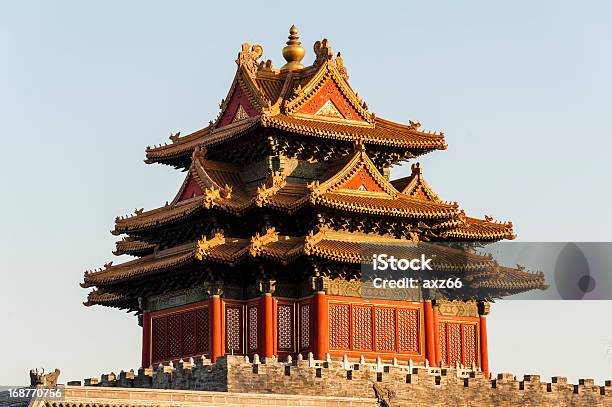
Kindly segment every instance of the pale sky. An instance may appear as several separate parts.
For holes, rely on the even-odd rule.
[[[61,382],[139,367],[141,334],[135,317],[113,309],[81,306],[87,292],[79,287],[84,271],[111,261],[115,238],[109,233],[115,216],[132,212],[137,207],[154,208],[173,198],[185,175],[165,166],[143,164],[145,146],[165,142],[170,133],[196,131],[217,115],[219,101],[225,96],[236,68],[234,61],[243,41],[262,43],[265,57],[282,66],[281,51],[292,23],[298,25],[309,63],[313,60],[312,43],[326,35],[334,51],[341,51],[353,86],[378,116],[404,123],[418,119],[426,129],[444,130],[449,148],[420,158],[426,179],[443,199],[458,201],[468,214],[513,221],[520,241],[610,241],[612,237],[612,194],[609,189],[612,96],[612,3],[604,1],[429,2],[425,4],[406,2],[204,2],[108,1],[96,3],[75,1],[1,2],[0,8],[0,130],[2,158],[0,162],[0,274],[0,385],[26,384],[30,367],[61,368]],[[488,321],[491,371],[566,376],[575,382],[580,378],[612,379],[612,302],[510,302],[494,305]],[[410,164],[393,170],[393,177],[405,176]]]

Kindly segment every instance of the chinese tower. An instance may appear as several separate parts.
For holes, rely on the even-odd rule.
[[[417,363],[476,366],[488,372],[486,318],[489,298],[460,301],[429,300],[415,301],[364,299],[359,278],[362,243],[428,242],[490,242],[514,238],[512,224],[468,217],[457,204],[443,201],[429,186],[415,157],[447,148],[443,133],[424,132],[418,122],[395,123],[374,115],[352,87],[340,53],[334,55],[326,38],[314,44],[315,61],[308,67],[301,62],[306,53],[293,26],[282,54],[287,63],[277,69],[270,60],[261,60],[263,47],[244,43],[236,61],[237,70],[217,117],[202,129],[184,136],[173,135],[169,144],[146,149],[146,163],[161,163],[186,172],[176,195],[159,208],[116,219],[113,234],[121,237],[113,254],[134,256],[134,260],[85,273],[83,287],[92,288],[84,305],[101,305],[135,312],[142,327],[142,367],[202,355],[213,359],[226,354],[272,357],[312,353],[318,361],[330,357],[373,358],[411,360]],[[545,286],[542,275],[504,267],[485,259],[477,264],[485,270],[469,283],[475,288],[495,290],[507,295]],[[412,175],[391,181],[390,166],[412,161]]]

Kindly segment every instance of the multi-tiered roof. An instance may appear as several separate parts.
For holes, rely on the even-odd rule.
[[[115,253],[136,256],[134,260],[85,274],[83,287],[97,287],[89,294],[86,305],[99,304],[139,311],[139,298],[183,288],[206,281],[220,280],[247,283],[262,278],[305,280],[316,275],[356,278],[361,257],[360,245],[373,242],[388,243],[421,241],[488,242],[514,238],[512,224],[466,216],[457,203],[445,202],[429,186],[418,163],[413,163],[411,176],[395,180],[389,180],[389,167],[434,150],[446,149],[444,134],[422,131],[419,123],[400,124],[376,117],[349,84],[347,71],[339,52],[335,58],[327,40],[317,41],[314,46],[316,58],[311,66],[300,65],[303,54],[296,31],[292,26],[287,47],[282,51],[288,63],[280,69],[274,68],[270,60],[260,62],[262,46],[244,44],[236,62],[238,67],[227,97],[222,101],[218,117],[205,128],[185,136],[173,135],[169,144],[146,149],[147,163],[162,163],[187,171],[186,177],[175,198],[164,206],[148,211],[139,210],[132,216],[116,219],[113,235],[125,235],[117,244]],[[498,266],[493,260],[473,259],[485,269],[473,283],[474,287],[497,289],[509,294],[544,286],[542,275]]]

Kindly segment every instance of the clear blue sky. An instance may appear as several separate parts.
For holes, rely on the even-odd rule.
[[[427,179],[444,200],[457,200],[469,214],[513,220],[521,241],[609,241],[612,237],[610,174],[612,91],[612,3],[556,1],[472,2],[281,2],[277,3],[116,1],[94,2],[21,1],[0,3],[0,194],[0,271],[3,277],[0,286],[0,384],[25,383],[30,367],[62,368],[62,381],[139,367],[140,330],[134,317],[115,310],[82,307],[86,292],[78,286],[84,270],[97,267],[112,259],[115,238],[109,234],[115,216],[132,212],[135,207],[155,208],[174,196],[184,175],[164,166],[143,164],[145,145],[164,142],[172,131],[188,132],[203,127],[215,116],[235,71],[234,60],[242,42],[258,42],[264,46],[264,56],[282,65],[281,53],[290,24],[298,25],[311,63],[313,42],[326,35],[335,51],[341,51],[353,85],[379,116],[406,123],[410,119],[421,121],[425,128],[445,131],[449,149],[421,159]],[[490,365],[494,371],[577,377],[612,378],[612,302],[514,302],[493,305],[490,320]],[[394,169],[394,177],[408,174],[408,166]]]

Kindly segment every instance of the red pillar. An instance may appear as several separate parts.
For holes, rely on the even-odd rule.
[[[142,336],[142,367],[147,368],[152,364],[150,359],[151,353],[151,319],[148,312],[144,312],[142,316],[142,327],[143,331]]]
[[[436,366],[436,360],[434,338],[434,334],[433,311],[432,304],[430,300],[424,302],[424,315],[425,333],[426,359],[428,359],[430,365]]]
[[[487,378],[489,374],[488,355],[488,347],[487,334],[486,315],[480,315],[480,343],[481,369]]]
[[[317,333],[314,350],[314,358],[318,360],[324,360],[329,348],[329,337],[328,302],[324,292],[317,292],[314,296],[314,308],[316,315],[316,333]]]
[[[215,362],[217,357],[223,355],[222,342],[222,314],[221,300],[219,295],[212,295],[210,304],[211,308],[211,358],[213,363]]]
[[[274,354],[274,333],[273,304],[273,299],[271,293],[264,293],[262,300],[262,304],[263,322],[262,327],[263,331],[262,340],[262,356],[267,357],[272,357]]]
[[[434,366],[440,366],[441,357],[440,342],[440,332],[439,319],[438,321],[439,315],[438,308],[437,304],[432,306],[433,319],[432,317],[433,325],[434,351],[434,355],[435,361]]]

